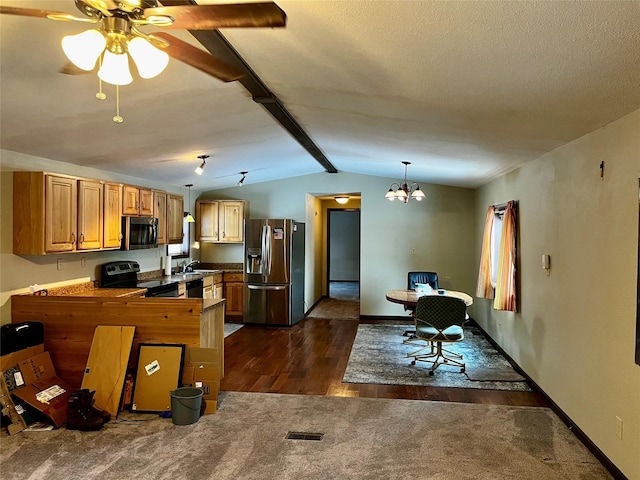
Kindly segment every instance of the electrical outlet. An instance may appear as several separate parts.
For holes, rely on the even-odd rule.
[[[411,254],[414,255],[416,255],[417,251],[416,253],[416,248],[412,248],[411,250]]]
[[[81,257],[80,264],[82,268],[86,267],[86,257]]]
[[[62,259],[57,259],[57,270],[61,270],[62,268]]]
[[[623,421],[620,417],[616,416],[616,436],[621,440],[622,440],[623,432]]]

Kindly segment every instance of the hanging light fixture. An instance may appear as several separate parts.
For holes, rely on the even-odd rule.
[[[246,176],[248,173],[247,171],[243,171],[239,173],[242,175],[242,178],[238,181],[237,186],[238,186],[242,187],[244,183]]]
[[[198,158],[202,160],[201,164],[193,171],[198,175],[202,175],[204,168],[206,164],[206,158],[209,158],[209,155],[199,155]]]
[[[411,162],[403,161],[405,170],[403,183],[399,184],[394,182],[390,186],[388,191],[385,195],[385,199],[392,201],[397,199],[406,204],[410,198],[420,201],[424,199],[425,195],[422,191],[417,183],[413,182],[410,186],[407,179],[407,166],[411,164]]]
[[[131,56],[140,76],[145,79],[150,79],[160,74],[167,66],[169,59],[168,54],[156,47],[165,47],[170,44],[163,39],[156,36],[152,37],[143,33],[135,28],[128,19],[114,15],[102,17],[102,29],[91,29],[76,35],[68,35],[63,37],[61,41],[63,51],[70,61],[79,68],[86,71],[91,71],[100,58],[100,67],[97,75],[101,81],[115,85],[117,93],[117,113],[112,120],[116,123],[123,123],[119,113],[119,86],[130,84],[133,80],[129,68],[129,55]],[[101,99],[105,98],[101,88],[97,98]],[[155,25],[162,25],[161,21],[155,21]],[[168,18],[166,22],[173,22]]]
[[[348,203],[349,199],[349,196],[335,196],[334,199],[337,203],[341,204],[345,204]]]
[[[187,211],[187,214],[185,218],[188,223],[194,223],[195,221],[194,217],[191,215],[190,211]],[[188,210],[190,210],[191,203],[190,200],[190,190],[193,185],[194,184],[186,184],[185,187],[187,187],[189,192],[188,199]]]

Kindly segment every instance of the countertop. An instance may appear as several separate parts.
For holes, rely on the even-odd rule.
[[[146,288],[93,288],[84,290],[78,292],[68,293],[67,296],[92,297],[135,297],[144,296],[147,290]]]

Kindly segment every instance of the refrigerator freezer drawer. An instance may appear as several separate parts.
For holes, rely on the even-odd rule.
[[[257,285],[247,284],[245,287],[244,304],[243,323],[285,325],[289,325],[290,319],[290,289],[289,285]]]

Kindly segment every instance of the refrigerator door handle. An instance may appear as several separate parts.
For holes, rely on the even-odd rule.
[[[284,290],[288,287],[285,285],[247,285],[248,289],[253,290]]]
[[[267,261],[268,254],[266,241],[267,235],[267,231],[268,225],[263,225],[261,233],[261,253],[262,251],[261,259],[260,272],[262,275],[266,275],[266,269]]]
[[[267,276],[271,275],[272,259],[272,253],[271,230],[271,225],[265,225],[263,235],[263,240],[265,244],[266,258],[266,274]]]

